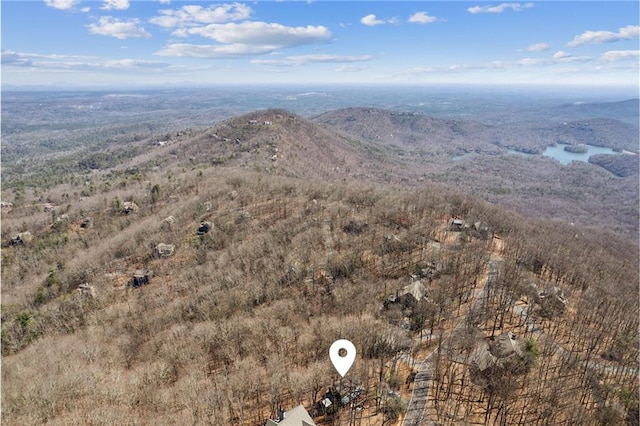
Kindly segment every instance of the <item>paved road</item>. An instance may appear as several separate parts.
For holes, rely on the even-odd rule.
[[[406,415],[402,426],[436,425],[436,423],[426,417],[426,410],[429,391],[433,374],[435,356],[437,348],[419,363],[414,384],[414,388],[411,399],[407,407]],[[539,339],[553,345],[555,352],[567,360],[571,353],[546,335],[533,321],[528,315],[527,310],[512,301],[513,309],[524,321],[528,329]],[[488,263],[488,276],[482,288],[476,291],[473,304],[466,316],[481,307],[489,283],[497,277],[498,271],[498,263],[503,260],[497,256],[492,256]],[[581,361],[587,368],[602,372],[620,372],[638,374],[639,370],[637,367],[625,367],[609,365],[592,361]],[[444,334],[442,338],[441,344],[453,334],[464,326],[466,318],[461,318],[452,331]],[[410,365],[415,365],[416,361],[406,354],[403,359]],[[439,338],[435,334],[432,338]]]
[[[432,367],[431,359],[435,352],[433,352],[419,365],[415,380],[414,388],[410,402],[407,408],[406,415],[402,425],[411,426],[422,426],[420,425],[430,426],[436,424],[425,417],[426,413],[426,408],[432,375]]]
[[[434,368],[433,363],[437,349],[436,347],[419,365],[415,379],[413,393],[407,408],[403,426],[429,426],[436,424],[426,417],[426,410],[430,386]],[[497,264],[501,259],[492,256],[488,263],[488,274],[487,279],[481,289],[477,290],[474,296],[475,300],[467,315],[479,308],[485,295],[489,283],[497,277]],[[454,334],[465,325],[466,316],[465,318],[460,319],[452,331],[447,334],[447,338]],[[409,356],[403,357],[410,360]],[[445,339],[444,335],[441,344]]]

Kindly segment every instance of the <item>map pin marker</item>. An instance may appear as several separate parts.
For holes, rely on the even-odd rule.
[[[340,375],[344,377],[354,363],[356,355],[356,348],[351,341],[344,339],[339,339],[332,344],[329,350],[329,356],[335,368]],[[343,349],[347,352],[344,356],[340,356],[340,350]]]

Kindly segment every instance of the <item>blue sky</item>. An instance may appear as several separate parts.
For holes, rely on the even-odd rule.
[[[637,87],[639,78],[639,5],[637,1],[538,2],[386,1],[278,1],[232,2],[106,0],[102,1],[67,0],[2,1],[2,85],[86,86],[193,85],[238,84],[322,84],[345,83],[384,84],[545,84],[606,86],[617,85]]]

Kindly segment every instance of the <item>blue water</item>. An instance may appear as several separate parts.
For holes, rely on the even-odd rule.
[[[546,147],[546,150],[541,154],[555,159],[565,166],[572,161],[579,161],[588,162],[591,155],[598,154],[622,154],[622,153],[613,151],[611,148],[607,148],[589,145],[584,145],[587,149],[587,153],[573,153],[565,151],[564,148],[567,144],[558,144],[555,146]],[[509,149],[511,150],[507,151],[511,154],[526,156],[540,155],[538,154],[529,154]]]

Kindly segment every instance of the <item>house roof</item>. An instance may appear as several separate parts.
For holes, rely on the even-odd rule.
[[[514,334],[510,332],[502,334],[496,338],[491,351],[493,355],[499,358],[504,358],[509,356],[515,353],[520,356],[522,356],[522,351],[518,343]]]
[[[478,345],[476,349],[473,357],[473,361],[476,365],[480,371],[484,371],[494,365],[495,365],[496,359],[490,352],[490,348],[487,342],[483,340]]]
[[[296,407],[284,413],[284,420],[278,422],[273,420],[268,420],[265,426],[317,426],[304,408],[302,404]]]
[[[555,298],[559,302],[566,306],[567,300],[564,295],[563,291],[558,287],[553,287],[543,291],[539,293],[540,299],[547,299],[552,300]]]
[[[414,297],[417,302],[423,299],[428,297],[428,292],[425,286],[418,280],[416,280],[404,287],[402,291],[400,292],[399,296],[410,294]]]

